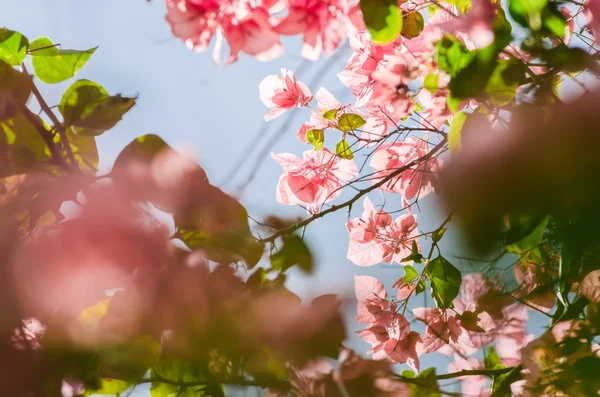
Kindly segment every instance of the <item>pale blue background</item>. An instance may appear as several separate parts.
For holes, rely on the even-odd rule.
[[[302,60],[299,55],[300,41],[296,38],[284,40],[287,54],[270,63],[262,63],[243,55],[239,62],[220,70],[212,62],[210,53],[194,54],[172,36],[164,19],[165,11],[164,0],[154,0],[149,4],[141,0],[1,0],[0,24],[21,32],[31,39],[45,34],[65,48],[78,49],[100,47],[76,77],[91,79],[101,84],[112,94],[139,95],[138,104],[117,127],[98,138],[103,170],[108,170],[120,150],[136,136],[154,132],[174,146],[189,145],[194,148],[211,181],[236,194],[235,187],[248,178],[249,166],[254,163],[263,143],[277,135],[281,136],[273,148],[273,152],[291,152],[299,156],[306,147],[295,139],[295,131],[308,117],[308,113],[300,111],[291,122],[286,115],[270,123],[258,145],[253,143],[258,131],[264,127],[263,115],[266,109],[258,97],[258,84],[268,74],[279,73],[280,67],[296,71],[301,67],[307,72],[300,76],[314,94],[321,85],[326,87],[345,103],[351,102],[350,92],[340,83],[335,74],[343,69],[350,54],[348,49],[335,60],[312,63]],[[294,272],[289,287],[306,299],[325,292],[345,292],[352,297],[354,273],[374,275],[384,282],[390,293],[394,281],[404,274],[400,265],[359,268],[346,259],[348,236],[344,224],[348,218],[347,212],[339,212],[325,217],[309,227],[306,234],[309,243],[316,253],[318,266],[315,279]],[[275,202],[275,188],[282,169],[268,157],[269,150],[265,156],[263,165],[243,196],[243,201],[253,216],[269,213],[305,216],[302,209],[283,206]],[[441,219],[432,209],[433,196],[421,200],[422,213],[418,215],[419,230],[430,231],[436,228]],[[57,104],[68,83],[41,87],[50,105]],[[422,359],[422,368],[435,365],[446,372],[446,358],[430,354]],[[243,155],[249,158],[231,180],[223,180]],[[368,346],[352,334],[349,345],[364,353]],[[349,332],[359,328],[353,321],[355,307],[349,304]],[[454,235],[448,235],[444,241],[446,248],[460,243]],[[387,204],[399,208],[400,197],[387,197]],[[383,203],[382,197],[377,193],[371,195],[372,202]],[[353,218],[363,212],[361,203],[352,213]],[[353,191],[346,191],[338,201],[348,197]]]

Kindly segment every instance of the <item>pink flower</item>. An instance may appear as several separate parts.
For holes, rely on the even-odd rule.
[[[46,327],[35,318],[32,317],[27,319],[22,320],[22,325],[14,330],[11,340],[16,349],[23,350],[31,348],[33,349],[37,349],[41,347],[41,339],[46,332]]]
[[[594,36],[597,44],[600,43],[600,2],[596,0],[589,0],[586,5],[583,14],[587,20],[586,26],[590,29]]]
[[[459,346],[465,340],[458,340],[463,333],[463,331],[454,315],[436,308],[414,308],[413,314],[417,320],[421,321],[427,325],[423,341],[423,345],[420,354],[427,354],[438,350],[447,344],[451,344],[455,348]]]
[[[421,123],[423,127],[428,128],[434,127],[435,128],[440,129],[446,121],[452,118],[453,112],[448,108],[447,99],[448,94],[447,90],[439,90],[433,95],[426,89],[422,89],[419,94],[418,97],[421,104],[426,110],[421,113],[422,118]],[[446,76],[442,74],[437,77],[441,80]]]
[[[499,337],[496,341],[495,347],[498,355],[502,363],[508,367],[517,365],[521,363],[521,349],[528,344],[534,339],[534,335],[530,333],[527,337],[520,341],[509,337],[503,336]]]
[[[391,143],[384,143],[376,150],[370,162],[370,166],[376,169],[377,173],[373,183],[376,183],[383,178],[390,174],[427,154],[429,150],[426,143],[414,137],[411,137],[401,142]],[[434,185],[437,181],[436,174],[440,165],[440,160],[434,157],[403,171],[399,175],[383,185],[380,189],[390,192],[397,192],[403,194],[405,199],[409,200],[414,198],[418,195],[422,197],[434,190]]]
[[[335,128],[337,124],[337,121],[328,120],[323,117],[324,113],[331,110],[342,110],[344,107],[329,91],[322,87],[321,86],[315,95],[315,99],[317,100],[317,111],[312,112],[309,123],[312,128],[325,129],[330,127]],[[338,111],[337,118],[342,114]]]
[[[297,81],[292,71],[281,70],[283,76],[274,75],[270,75],[264,78],[259,86],[259,92],[261,100],[267,107],[271,109],[265,116],[266,121],[272,120],[285,112],[285,110],[295,107],[303,107],[312,100],[312,95],[309,89],[304,83]]]
[[[318,212],[321,205],[338,197],[342,189],[350,180],[358,175],[357,165],[353,160],[341,159],[326,149],[318,151],[310,150],[304,152],[302,160],[289,153],[272,154],[272,158],[282,166],[284,173],[279,180],[276,197],[278,202],[287,205],[300,205],[308,207],[309,211],[313,213]]]
[[[270,23],[270,17],[268,11],[262,7],[258,7],[253,9],[242,18],[238,19],[234,23],[232,15],[225,19],[222,24],[224,35],[230,47],[230,56],[226,63],[229,64],[237,60],[239,52],[242,51],[262,61],[266,61],[271,60],[283,54],[283,48],[280,42],[280,35],[271,29],[274,29]],[[216,51],[221,50],[218,47]]]
[[[489,45],[494,41],[494,35],[492,25],[496,18],[496,7],[491,0],[474,0],[471,7],[468,12],[464,17],[452,18],[450,21],[437,25],[449,33],[454,33],[458,31],[466,33],[474,48],[480,49]]]
[[[336,18],[345,11],[345,2],[338,0],[289,0],[289,4],[288,15],[275,27],[275,31],[284,35],[293,35],[304,34],[304,44],[301,53],[306,59],[317,61],[322,50],[329,56],[338,47],[345,37],[346,33],[346,27],[343,21]]]
[[[367,324],[378,322],[381,318],[383,314],[391,305],[389,301],[387,301],[387,293],[382,283],[374,277],[368,276],[355,276],[355,293],[357,300],[357,314],[356,321],[360,323]]]
[[[63,378],[61,388],[61,397],[73,397],[83,395],[85,390],[84,386],[85,386],[83,382],[77,379],[69,377],[65,377],[67,378]]]
[[[420,366],[419,357],[420,353],[418,352],[421,348],[420,346],[423,342],[423,341],[419,333],[412,331],[408,332],[408,327],[396,327],[397,332],[385,343],[384,350],[392,362],[397,363],[406,363],[416,371],[419,371]]]
[[[347,258],[359,266],[371,266],[381,262],[389,262],[394,261],[398,263],[411,254],[412,242],[418,234],[417,223],[414,215],[410,213],[402,215],[392,222],[391,216],[383,210],[375,210],[369,199],[365,198],[363,203],[364,211],[361,217],[353,219],[347,222],[346,226],[350,236]]]
[[[409,93],[410,89],[408,84],[418,77],[419,62],[409,55],[386,56],[388,63],[386,67],[375,71],[370,75],[374,79],[373,92],[371,98],[372,105],[375,107],[391,106],[391,112],[387,115],[397,123],[415,110],[415,102],[410,98]]]
[[[210,43],[214,35],[218,25],[218,18],[221,0],[166,0],[167,12],[167,20],[174,35],[184,42],[187,47],[195,51],[205,51]]]

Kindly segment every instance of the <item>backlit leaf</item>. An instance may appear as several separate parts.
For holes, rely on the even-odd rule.
[[[379,44],[383,44],[391,42],[395,40],[401,32],[402,28],[402,15],[397,0],[360,0],[360,6],[364,21],[371,35],[372,41]]]
[[[48,37],[41,37],[30,43],[30,53],[32,57],[32,63],[36,76],[42,81],[49,84],[58,83],[73,77],[84,65],[95,51],[97,47],[82,51],[74,50],[66,50],[58,49]]]
[[[21,65],[27,54],[29,43],[28,39],[21,34],[4,28],[0,28],[0,59],[11,66],[16,66]]]

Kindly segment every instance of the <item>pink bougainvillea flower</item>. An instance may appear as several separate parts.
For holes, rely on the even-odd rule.
[[[338,15],[344,14],[346,6],[344,1],[340,0],[289,0],[288,5],[288,15],[275,27],[275,31],[284,35],[293,35],[304,34],[304,44],[300,54],[307,59],[317,61],[322,51],[327,55],[332,54],[346,36],[346,27],[344,22],[338,19]]]
[[[381,107],[387,105],[391,107],[391,111],[387,116],[398,122],[413,112],[416,107],[414,101],[410,98],[409,93],[410,89],[408,84],[418,77],[419,63],[414,57],[403,54],[402,55],[390,56],[386,56],[387,63],[386,67],[375,71],[370,75],[374,79],[373,90],[371,101],[373,106]]]
[[[408,327],[400,325],[394,328],[394,332],[390,333],[390,339],[385,344],[383,349],[393,363],[405,363],[418,372],[420,368],[419,355],[423,341],[420,334],[414,331],[409,331]]]
[[[432,94],[426,89],[422,89],[419,94],[418,97],[421,104],[426,110],[421,113],[422,122],[421,123],[425,128],[429,128],[433,127],[437,129],[441,128],[445,122],[452,118],[453,113],[447,106],[448,91],[443,89],[439,90],[434,94]],[[438,76],[438,81],[442,80],[446,77],[443,75]]]
[[[268,61],[278,57],[283,53],[283,48],[280,42],[280,35],[274,31],[270,21],[270,16],[267,10],[261,6],[253,9],[240,19],[236,19],[235,24],[232,16],[223,20],[222,25],[224,36],[228,43],[230,48],[230,56],[226,63],[227,64],[234,62],[238,59],[239,52],[244,52],[262,61]]]
[[[285,110],[295,107],[303,107],[312,100],[312,94],[305,84],[296,80],[296,78],[292,72],[281,69],[282,76],[276,75],[270,75],[264,78],[259,86],[259,92],[261,100],[267,107],[271,109],[264,117],[266,121],[272,120],[285,112]]]
[[[521,349],[529,343],[534,339],[534,335],[529,333],[524,339],[520,341],[510,337],[502,336],[496,339],[495,347],[502,364],[506,365],[508,367],[515,366],[521,363]]]
[[[217,0],[166,0],[167,12],[167,20],[174,35],[184,42],[187,47],[195,51],[205,51],[210,43],[219,24],[218,19],[221,1]]]
[[[343,187],[352,179],[358,175],[356,163],[350,159],[341,159],[326,149],[318,151],[311,150],[305,151],[302,159],[288,153],[272,154],[272,158],[282,166],[284,172],[279,180],[276,197],[278,202],[287,205],[301,205],[307,207],[310,213],[318,212],[322,204],[332,200],[339,196]]]
[[[369,199],[365,197],[364,204],[364,211],[361,217],[353,219],[347,222],[346,226],[349,232],[350,240],[347,256],[349,260],[359,266],[371,266],[381,262],[389,262],[394,261],[400,263],[403,259],[411,254],[412,242],[418,236],[417,223],[414,215],[410,213],[401,215],[394,222],[388,213],[382,210],[375,210]]]
[[[450,343],[455,349],[463,341],[459,341],[459,337],[463,334],[463,330],[460,326],[455,316],[447,311],[443,311],[437,308],[414,308],[413,314],[417,320],[421,321],[427,325],[420,354],[425,354],[436,351]],[[476,351],[476,348],[470,352]]]
[[[389,143],[382,144],[375,152],[369,165],[377,170],[376,176],[373,182],[376,183],[388,175],[416,160],[426,155],[429,150],[426,143],[414,137],[411,137],[401,142]],[[407,201],[416,197],[422,197],[432,192],[437,181],[437,172],[440,166],[440,160],[434,157],[416,166],[402,171],[399,175],[379,188],[385,191],[401,193]]]
[[[375,278],[370,276],[359,276],[355,275],[355,293],[357,300],[357,316],[356,321],[365,324],[370,324],[379,321],[383,312],[390,307],[390,303],[387,300],[387,292],[386,292],[383,284]]]
[[[586,25],[594,35],[597,44],[600,44],[600,2],[596,0],[588,0],[583,13],[586,19]]]
[[[336,124],[336,120],[329,120],[323,117],[324,113],[331,110],[341,110],[345,107],[326,89],[321,86],[315,95],[315,99],[317,100],[317,110],[311,113],[310,121],[307,123],[313,127],[311,128],[324,129],[331,127],[335,128]],[[336,119],[342,114],[338,112]]]

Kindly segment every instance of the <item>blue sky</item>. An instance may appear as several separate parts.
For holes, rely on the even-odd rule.
[[[112,94],[139,95],[138,104],[117,127],[98,138],[102,169],[107,170],[123,147],[137,136],[149,133],[158,134],[174,146],[188,145],[196,151],[200,163],[206,170],[211,181],[234,193],[235,187],[248,178],[249,169],[262,149],[255,136],[264,127],[263,114],[267,111],[258,96],[258,85],[266,75],[276,73],[283,67],[296,72],[303,64],[301,78],[314,93],[321,86],[325,86],[343,102],[351,102],[350,93],[334,75],[343,68],[349,55],[348,50],[337,59],[310,64],[299,57],[300,42],[296,37],[285,41],[286,55],[267,64],[242,55],[240,61],[222,70],[212,63],[210,53],[194,54],[171,35],[165,20],[164,0],[153,0],[150,4],[143,0],[4,0],[0,24],[23,33],[30,39],[44,35],[66,48],[77,49],[100,47],[76,77],[94,80],[101,84]],[[348,236],[344,225],[348,217],[347,211],[327,216],[309,227],[306,234],[310,245],[317,254],[317,270],[315,279],[294,272],[289,284],[292,290],[307,298],[326,292],[345,290],[352,295],[354,274],[369,274],[381,279],[391,293],[391,284],[404,273],[400,265],[360,269],[346,259]],[[252,214],[305,215],[302,209],[282,206],[275,201],[275,188],[282,169],[269,157],[268,151],[256,176],[249,185],[242,200]],[[293,121],[285,115],[270,124],[261,138],[263,143],[275,136],[280,137],[272,150],[276,152],[292,152],[298,156],[308,148],[296,140],[295,133],[302,122],[308,119],[308,112],[298,111]],[[419,228],[424,231],[435,230],[440,218],[435,212],[431,215],[433,197],[427,197],[421,203],[422,213],[418,214]],[[57,104],[68,83],[41,87],[49,104]],[[224,179],[242,157],[249,157],[230,181]],[[431,356],[423,358],[423,366],[445,365],[445,361]],[[364,353],[368,346],[353,336],[350,344]],[[445,237],[447,247],[460,243],[454,234]],[[383,203],[380,195],[374,193],[370,198],[376,203]],[[399,204],[400,197],[387,196],[387,200]],[[353,216],[358,216],[362,210],[362,204],[353,210]],[[350,331],[357,329],[357,324],[350,323]],[[351,192],[346,192],[338,201],[348,197]]]

